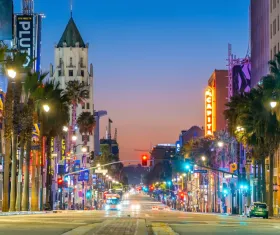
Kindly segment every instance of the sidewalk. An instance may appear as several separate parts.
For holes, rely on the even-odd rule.
[[[53,211],[40,211],[36,212],[28,211],[22,211],[18,212],[0,212],[0,216],[6,216],[21,215],[27,215],[42,214],[50,213]]]

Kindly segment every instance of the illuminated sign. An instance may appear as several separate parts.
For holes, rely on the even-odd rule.
[[[211,88],[207,88],[205,94],[205,135],[213,135],[213,101],[213,95],[212,90]]]
[[[65,160],[66,156],[66,145],[64,137],[62,140],[61,150],[62,154],[62,160]]]

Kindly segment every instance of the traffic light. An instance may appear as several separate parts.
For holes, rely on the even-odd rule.
[[[142,155],[142,166],[147,166],[148,164],[148,159],[147,155]]]
[[[59,177],[57,180],[58,188],[62,188],[63,184],[63,181],[62,177]]]
[[[190,159],[185,159],[185,165],[184,163],[185,169],[188,173],[189,172],[193,171],[193,165]]]
[[[184,200],[184,195],[185,197],[184,193],[181,192],[179,196],[180,196],[180,200]]]
[[[91,191],[89,190],[87,190],[86,194],[86,198],[89,199],[91,195]]]

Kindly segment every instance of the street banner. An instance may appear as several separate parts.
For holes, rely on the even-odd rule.
[[[40,134],[40,125],[39,123],[35,123],[33,124],[32,137],[32,150],[39,150],[40,148],[40,142],[39,138]]]
[[[73,170],[71,171],[75,172],[80,170],[80,160],[76,160],[74,161]]]
[[[5,40],[12,40],[13,24],[13,1],[11,0],[0,0],[0,41]]]
[[[23,66],[26,67],[31,67],[31,69],[33,65],[32,61],[34,57],[34,53],[33,30],[34,30],[33,23],[33,16],[31,15],[17,15],[16,20],[16,27],[17,31],[16,32],[17,42],[17,46],[19,50],[23,53],[27,53],[27,60]]]
[[[2,129],[3,117],[4,103],[4,95],[2,91],[0,94],[0,131]]]
[[[198,169],[193,171],[195,172],[193,173],[207,173],[208,171],[207,170]]]
[[[80,172],[78,177],[78,181],[88,181],[89,179],[89,170],[85,170],[85,171]]]
[[[65,169],[64,165],[58,165],[58,175],[64,175],[65,173]]]

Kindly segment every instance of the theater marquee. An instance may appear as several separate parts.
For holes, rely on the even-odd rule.
[[[208,87],[205,92],[205,134],[206,136],[213,135],[213,100],[213,93],[211,88],[209,87]]]

